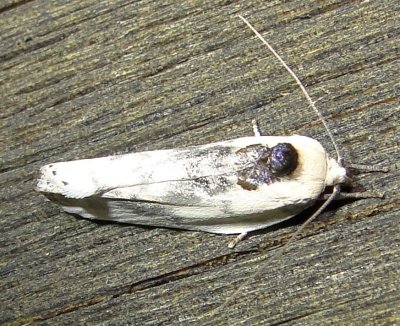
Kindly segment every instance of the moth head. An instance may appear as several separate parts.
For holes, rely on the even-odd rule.
[[[332,158],[329,158],[327,163],[327,172],[325,182],[327,186],[332,186],[337,184],[341,184],[345,183],[349,181],[349,177],[347,176],[347,172],[345,167],[343,167],[343,163],[342,162],[338,163],[339,162]]]

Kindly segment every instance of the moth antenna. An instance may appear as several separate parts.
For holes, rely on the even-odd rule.
[[[308,93],[305,87],[293,71],[284,61],[280,56],[252,25],[242,16],[238,15],[255,34],[268,48],[281,63],[294,79],[301,89],[310,105],[317,114],[322,122],[332,142],[336,152],[339,164],[343,167],[343,159],[336,143],[325,119],[322,114],[317,108]],[[341,191],[340,185],[336,184],[333,188],[333,190],[328,199],[319,207],[320,208],[302,224],[283,246],[278,249],[267,261],[271,261],[272,259],[276,259],[282,255],[293,241],[294,241],[305,228],[308,225],[334,200],[338,197]],[[248,284],[259,275],[261,274],[262,269],[258,267],[258,270],[246,281],[239,286],[234,292],[223,304],[212,310],[206,314],[212,316],[227,307]]]
[[[277,52],[273,48],[264,38],[247,20],[247,19],[240,15],[238,15],[254,33],[268,48],[295,80],[298,85],[301,89],[307,100],[312,108],[316,113],[322,122],[326,130],[328,135],[330,138],[335,150],[339,164],[343,164],[343,159],[333,136],[323,115],[317,108],[308,93],[305,87],[297,76],[292,69],[288,66]]]

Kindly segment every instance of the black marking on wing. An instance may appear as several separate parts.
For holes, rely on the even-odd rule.
[[[227,164],[227,160],[229,160],[233,157],[236,157],[235,150],[234,148],[227,146],[219,146],[204,148],[198,148],[194,151],[190,152],[189,155],[185,152],[184,158],[188,163],[186,167],[187,174],[190,179],[200,179],[203,177],[208,177],[222,175],[225,173],[231,173],[235,171],[232,167]],[[213,171],[213,175],[205,175],[202,171]],[[241,163],[238,160],[236,163],[237,164]]]
[[[282,177],[289,175],[296,169],[298,162],[298,154],[295,148],[290,143],[280,143],[271,148],[267,146],[259,144],[248,146],[237,151],[237,154],[243,156],[243,160],[255,163],[239,171],[237,184],[247,191],[256,190],[260,184],[270,184],[277,181]]]
[[[228,189],[232,187],[232,184],[229,179],[224,176],[220,175],[222,176],[205,177],[201,177],[193,180],[195,185],[197,184],[199,188],[205,190],[209,196],[213,196],[224,192]]]
[[[191,180],[170,182],[170,186],[171,190],[165,195],[159,195],[158,200],[161,202],[170,203],[175,205],[188,206],[207,206],[208,200],[212,198],[230,190],[236,186],[236,178],[234,174],[229,175],[231,176],[222,176],[224,175],[217,176],[201,177]]]

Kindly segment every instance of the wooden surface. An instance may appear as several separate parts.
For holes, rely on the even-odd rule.
[[[250,325],[259,323],[271,325],[364,324],[387,325],[400,324],[399,129],[399,3],[395,1],[207,1],[136,1],[8,1],[0,2],[0,188],[1,212],[0,323],[13,325],[42,324],[66,325],[85,324],[186,325]],[[381,163],[392,168],[389,173],[355,175],[355,190],[372,190],[386,192],[385,199],[349,201],[334,204],[303,232],[302,237],[279,259],[267,261],[309,215],[309,211],[281,226],[251,236],[232,250],[226,247],[232,237],[204,233],[95,222],[68,215],[33,190],[39,167],[50,162],[102,156],[116,153],[177,147],[251,135],[251,119],[256,117],[265,135],[298,133],[315,137],[331,151],[332,147],[319,121],[290,77],[237,16],[238,12],[247,17],[296,71],[325,115],[346,158],[357,163]],[[243,291],[222,310],[211,312],[229,298],[238,286],[248,281]],[[260,269],[259,277],[251,278]]]

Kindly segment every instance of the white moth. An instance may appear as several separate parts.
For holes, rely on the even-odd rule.
[[[340,193],[339,185],[347,180],[346,170],[341,159],[336,160],[330,157],[319,142],[311,138],[297,135],[287,137],[275,136],[261,136],[254,126],[255,136],[240,138],[203,145],[165,150],[151,151],[49,164],[41,168],[37,186],[37,190],[61,205],[66,212],[80,215],[85,218],[114,221],[135,224],[204,231],[223,234],[239,234],[238,238],[231,242],[231,248],[250,231],[261,229],[289,219],[311,205],[320,198],[327,186],[335,186],[330,201]],[[253,31],[270,47],[255,30]],[[270,48],[280,61],[282,59]],[[317,110],[310,100],[313,108]]]

